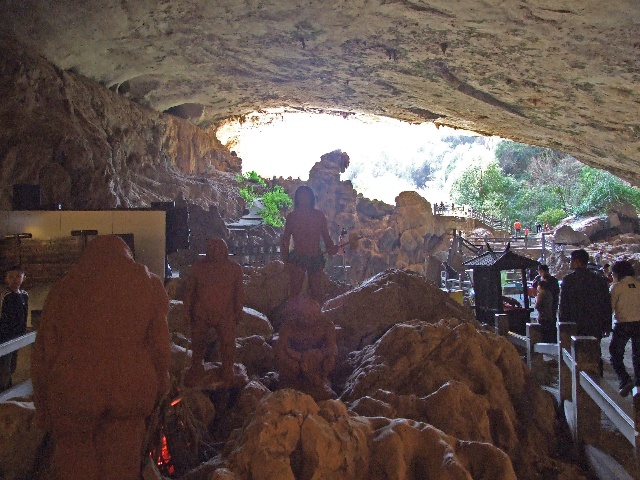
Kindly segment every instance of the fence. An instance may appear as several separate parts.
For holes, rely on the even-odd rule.
[[[22,348],[29,346],[35,342],[36,332],[31,332],[8,341],[4,343],[0,344],[0,356],[7,355]],[[32,384],[30,378],[0,393],[0,403],[13,398],[29,395],[32,393]]]
[[[541,368],[543,355],[552,356],[558,361],[558,389],[547,387],[555,396],[563,410],[577,449],[586,450],[597,440],[601,426],[601,412],[603,412],[629,442],[635,454],[636,469],[640,464],[640,386],[633,389],[633,407],[629,408],[625,403],[615,400],[621,396],[606,382],[602,380],[599,373],[600,343],[595,337],[576,336],[576,323],[558,323],[558,336],[559,342],[554,344],[542,343],[542,332],[540,324],[528,323],[526,337],[509,331],[508,315],[504,314],[495,314],[495,330],[497,334],[507,337],[513,344],[526,349],[528,365],[534,373]],[[610,478],[623,478],[619,475]]]
[[[433,208],[434,210],[434,215],[445,215],[472,218],[479,220],[494,229],[503,230],[509,230],[509,223],[508,219],[499,219],[486,214],[483,212],[475,210],[471,207],[466,205],[459,205],[461,206],[439,204],[435,203]]]

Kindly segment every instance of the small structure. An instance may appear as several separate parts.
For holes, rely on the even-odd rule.
[[[500,252],[488,251],[474,258],[463,263],[465,268],[473,270],[473,280],[475,295],[475,306],[476,318],[482,323],[494,324],[494,314],[505,313],[509,316],[509,326],[511,331],[522,335],[526,335],[526,324],[530,319],[531,307],[530,309],[527,282],[527,270],[538,266],[539,262],[511,252],[508,244],[504,251]],[[523,294],[524,300],[522,307],[505,307],[504,297],[506,293],[515,293],[502,290],[501,271],[520,270],[520,276],[521,288],[516,288],[515,292]]]

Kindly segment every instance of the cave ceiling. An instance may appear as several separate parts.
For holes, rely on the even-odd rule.
[[[143,105],[188,119],[204,127],[257,110],[283,106],[303,110],[371,113],[413,122],[428,121],[561,150],[588,164],[603,168],[640,185],[640,2],[636,0],[535,0],[529,1],[359,0],[339,1],[259,0],[97,1],[0,0],[1,33],[11,36],[64,69],[79,73]]]

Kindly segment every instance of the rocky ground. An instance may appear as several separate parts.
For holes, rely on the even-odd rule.
[[[320,401],[295,390],[278,390],[274,345],[279,335],[270,320],[277,317],[277,307],[268,315],[246,307],[237,339],[236,368],[246,380],[230,390],[206,392],[185,389],[181,382],[189,362],[189,328],[181,322],[180,279],[169,288],[174,298],[169,320],[173,341],[172,396],[184,399],[163,413],[175,477],[187,480],[234,479],[430,479],[455,478],[494,479],[584,479],[587,474],[562,454],[562,426],[558,423],[553,399],[535,381],[515,348],[504,338],[483,330],[472,318],[469,311],[453,301],[419,275],[407,271],[389,270],[325,303],[323,311],[338,327],[339,365],[332,379],[338,399]],[[42,434],[32,424],[33,406],[28,398],[0,405],[3,429],[0,439],[0,469],[5,479],[47,478]],[[247,304],[260,305],[287,280],[285,275],[271,276],[272,289],[264,291],[250,286],[257,279],[254,273],[246,277]],[[176,419],[189,426],[176,429]],[[278,270],[277,262],[266,269]]]

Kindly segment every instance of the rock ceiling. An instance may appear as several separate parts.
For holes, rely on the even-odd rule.
[[[258,109],[286,106],[301,109],[372,113],[414,122],[427,121],[563,150],[586,163],[607,169],[637,185],[640,181],[640,6],[637,0],[525,0],[521,1],[369,0],[313,1],[289,0],[148,0],[111,2],[56,0],[2,0],[0,4],[3,31],[43,55],[60,68],[80,73],[139,103],[186,118],[203,127]]]

